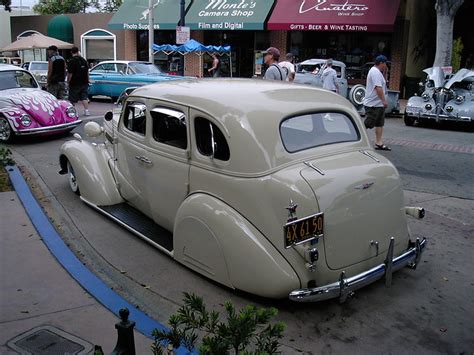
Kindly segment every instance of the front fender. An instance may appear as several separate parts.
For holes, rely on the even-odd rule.
[[[194,270],[216,281],[228,286],[265,297],[276,298],[288,297],[289,292],[296,287],[300,287],[300,280],[290,265],[268,240],[247,220],[235,210],[217,198],[203,193],[197,193],[187,198],[183,203],[178,211],[174,228],[174,258]]]
[[[72,140],[63,144],[60,149],[60,164],[63,172],[67,170],[67,161],[69,161],[74,170],[81,194],[84,199],[93,204],[100,206],[117,204],[123,202],[123,200],[118,191],[117,186],[108,163],[111,158],[104,144],[94,145],[86,141]]]

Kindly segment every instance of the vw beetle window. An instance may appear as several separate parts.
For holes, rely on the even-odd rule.
[[[345,142],[357,141],[361,138],[352,120],[344,114],[340,113],[316,113],[298,116],[287,119],[281,125],[280,130],[283,143],[287,151],[291,153],[319,146],[330,144]]]
[[[156,141],[173,146],[178,148],[185,149],[187,148],[187,128],[185,115],[181,112],[161,107],[151,110],[151,114],[153,122],[153,137]]]
[[[196,144],[198,149],[201,154],[206,156],[210,156],[216,159],[224,161],[228,161],[230,157],[229,147],[223,134],[221,130],[214,124],[206,119],[201,117],[196,117],[195,122]]]
[[[123,123],[126,128],[131,131],[142,135],[146,135],[146,105],[142,103],[136,102],[129,102],[125,110],[124,115]]]

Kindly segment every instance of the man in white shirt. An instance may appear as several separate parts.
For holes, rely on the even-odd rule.
[[[323,86],[324,89],[329,90],[333,92],[339,92],[337,81],[337,72],[332,67],[333,63],[333,59],[328,59],[326,62],[326,67],[323,72],[322,74]]]
[[[279,63],[280,67],[282,67],[285,71],[287,75],[286,81],[293,81],[295,77],[295,67],[293,63],[294,57],[292,53],[287,53],[286,56],[286,61],[283,61]]]
[[[367,77],[366,93],[363,104],[364,104],[366,114],[366,118],[364,122],[366,128],[371,129],[375,127],[375,149],[390,151],[391,149],[383,143],[382,139],[385,114],[385,110],[387,106],[386,96],[387,92],[386,81],[384,75],[387,69],[387,59],[383,54],[376,57],[374,66],[369,71]]]

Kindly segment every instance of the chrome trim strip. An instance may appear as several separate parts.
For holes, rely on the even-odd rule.
[[[359,150],[359,152],[369,157],[378,163],[380,163],[380,160],[378,159],[373,155],[369,152],[365,150]]]
[[[324,176],[325,174],[322,170],[315,166],[313,163],[309,162],[304,162],[304,164],[318,172],[320,175]]]
[[[161,80],[159,79],[155,81],[139,82],[120,81],[106,80],[90,80],[91,82],[91,84],[110,84],[119,85],[138,86],[142,86],[154,83]]]
[[[386,276],[388,280],[392,273],[406,266],[414,268],[415,264],[419,262],[422,253],[428,241],[424,238],[420,242],[419,238],[406,252],[395,258],[390,258],[391,262],[386,262],[354,276],[346,278],[344,272],[342,272],[339,280],[333,283],[323,286],[307,289],[300,289],[292,291],[289,295],[289,300],[300,302],[310,302],[321,301],[333,298],[339,298],[340,302],[344,302],[349,295],[356,290],[366,286]],[[387,256],[391,254],[389,249]],[[388,263],[390,266],[386,267]]]
[[[416,118],[441,119],[445,120],[454,121],[465,121],[470,122],[474,121],[474,118],[473,118],[466,116],[461,116],[447,115],[441,114],[437,115],[433,114],[429,114],[423,113],[425,114],[407,112],[407,116]]]
[[[15,131],[15,134],[19,136],[36,134],[43,133],[59,131],[75,127],[82,123],[82,120],[78,120],[73,122],[69,123],[52,126],[46,127],[33,128],[29,129]]]

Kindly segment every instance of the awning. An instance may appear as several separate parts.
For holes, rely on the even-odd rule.
[[[186,16],[186,25],[195,30],[263,30],[265,21],[275,1],[272,0],[194,0]]]
[[[400,0],[278,0],[275,8],[268,22],[268,30],[292,30],[327,31],[374,32],[389,32],[393,30],[393,26],[399,9]]]
[[[148,30],[149,13],[148,6],[150,1],[146,0],[124,0],[124,1],[107,26],[111,29]],[[154,29],[175,30],[180,18],[180,1],[175,1],[153,0],[154,8]],[[186,0],[186,9],[192,0]]]

